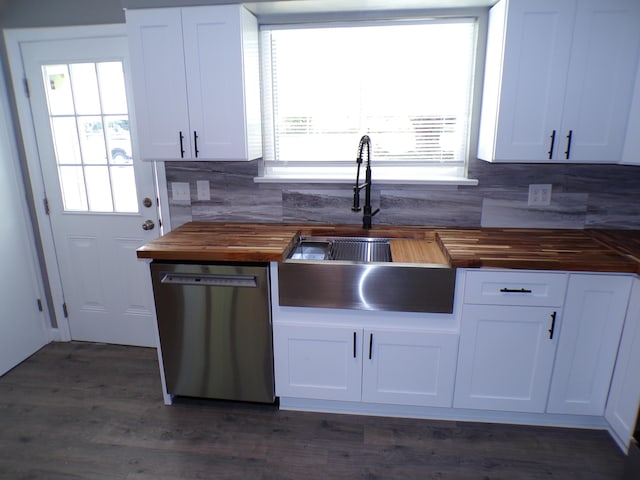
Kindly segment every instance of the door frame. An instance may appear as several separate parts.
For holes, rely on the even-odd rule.
[[[56,40],[70,40],[88,38],[126,37],[127,33],[125,24],[107,24],[86,26],[8,29],[3,32],[7,51],[10,75],[20,126],[15,131],[20,136],[26,159],[28,181],[34,205],[36,226],[40,237],[46,275],[51,294],[53,307],[52,315],[57,327],[51,323],[51,338],[56,341],[71,341],[71,333],[68,320],[65,314],[65,300],[50,218],[46,212],[44,200],[46,196],[43,174],[37,143],[21,50],[22,43]],[[164,162],[154,162],[157,195],[160,200],[160,212],[168,212],[168,200]],[[134,155],[139,158],[135,112],[131,110],[129,114],[132,133],[132,150]],[[171,227],[164,221],[169,215],[163,215],[161,233],[166,233]],[[128,95],[134,95],[130,89]]]

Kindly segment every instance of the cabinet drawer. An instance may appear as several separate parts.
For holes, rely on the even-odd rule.
[[[466,283],[463,303],[474,304],[514,305],[531,306],[563,306],[568,275],[560,273],[505,272],[469,271],[466,275]]]

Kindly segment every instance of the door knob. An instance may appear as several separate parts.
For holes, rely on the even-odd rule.
[[[142,225],[142,229],[147,231],[149,230],[153,230],[155,226],[154,222],[151,220],[146,220]]]

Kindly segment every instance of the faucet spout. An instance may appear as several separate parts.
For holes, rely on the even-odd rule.
[[[371,199],[371,187],[372,183],[371,166],[371,144],[369,135],[364,135],[360,140],[358,148],[356,181],[353,188],[354,194],[352,211],[360,211],[360,191],[365,188],[365,204],[363,214],[363,229],[370,229],[372,225],[372,217],[377,214],[380,210],[379,208],[372,212]],[[363,161],[363,155],[366,149],[367,160],[365,168],[365,182],[360,185],[360,168]]]

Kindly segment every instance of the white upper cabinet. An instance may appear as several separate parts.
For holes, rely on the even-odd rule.
[[[590,162],[615,163],[621,160],[640,47],[640,2],[634,0],[502,0],[492,8],[490,15],[478,157],[484,160],[499,162]]]
[[[240,5],[127,10],[126,15],[132,62],[135,107],[140,141],[141,158],[148,160],[251,160],[262,156],[259,82],[258,26],[256,18]]]
[[[640,61],[639,63],[636,78],[633,97],[631,103],[624,149],[621,163],[629,165],[640,165],[640,78]]]

